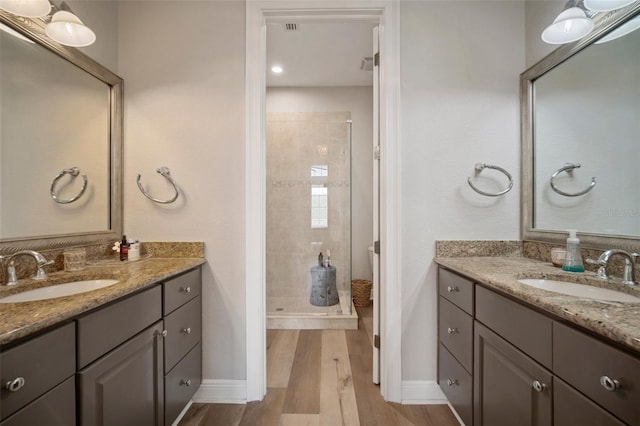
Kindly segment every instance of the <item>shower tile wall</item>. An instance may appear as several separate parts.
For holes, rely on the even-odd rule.
[[[266,194],[267,214],[266,221],[267,257],[266,261],[267,281],[267,297],[309,298],[311,290],[311,267],[317,265],[319,251],[331,251],[332,265],[337,268],[337,290],[350,290],[350,126],[347,122],[352,115],[348,112],[324,113],[274,113],[267,113],[266,139],[267,143],[267,183]],[[316,188],[317,200],[314,228],[312,227],[312,187]],[[328,210],[324,213],[322,200],[326,187]]]

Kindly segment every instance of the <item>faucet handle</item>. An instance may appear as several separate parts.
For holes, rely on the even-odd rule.
[[[640,259],[640,253],[630,253],[630,258],[631,256],[632,263],[636,264],[639,263]]]
[[[608,280],[610,278],[607,273],[606,266],[606,262],[603,263],[602,261],[588,258],[584,260],[586,263],[594,265],[598,265],[598,269],[596,273],[596,278],[604,280]]]

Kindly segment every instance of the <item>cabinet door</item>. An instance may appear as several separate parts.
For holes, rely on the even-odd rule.
[[[160,335],[162,331],[162,321],[159,321],[78,373],[79,409],[79,425],[120,426],[163,425],[163,366],[162,339]]]
[[[474,426],[528,426],[544,426],[552,424],[552,376],[548,371],[507,342],[476,321],[474,336]]]

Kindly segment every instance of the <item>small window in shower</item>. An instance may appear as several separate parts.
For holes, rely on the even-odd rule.
[[[312,165],[311,168],[311,177],[328,177],[328,165]]]
[[[312,185],[311,190],[311,228],[328,228],[328,188],[323,185]]]

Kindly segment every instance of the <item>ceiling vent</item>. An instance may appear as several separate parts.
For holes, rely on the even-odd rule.
[[[298,27],[296,23],[285,23],[285,30],[288,31],[298,31]]]
[[[363,57],[361,61],[360,68],[361,70],[366,71],[373,71],[374,66],[374,62],[372,57]]]

